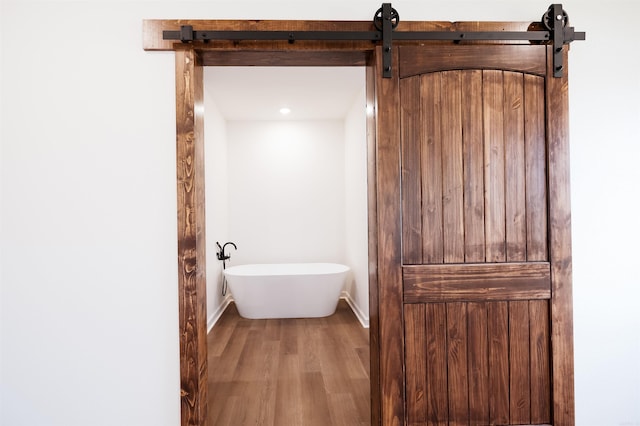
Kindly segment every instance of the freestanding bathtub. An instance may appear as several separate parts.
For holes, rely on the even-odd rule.
[[[344,265],[329,263],[294,263],[292,264],[249,264],[230,267],[223,271],[240,315],[248,319],[325,317],[334,313],[350,268]]]

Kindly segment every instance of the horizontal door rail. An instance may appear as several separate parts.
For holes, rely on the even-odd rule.
[[[175,40],[184,42],[225,40],[236,41],[248,40],[257,41],[288,41],[292,43],[296,41],[381,41],[383,37],[381,31],[289,31],[275,30],[271,31],[259,30],[253,31],[237,30],[195,30],[189,25],[183,25],[179,31],[169,30],[163,31],[163,39],[168,40]],[[414,41],[536,41],[550,41],[552,32],[544,30],[532,30],[530,31],[480,31],[476,32],[460,31],[399,31],[393,33],[393,40]]]
[[[562,46],[577,40],[585,40],[586,36],[585,32],[576,32],[573,27],[568,27],[568,16],[560,4],[552,4],[542,18],[541,25],[547,30],[514,31],[394,31],[400,22],[398,12],[392,8],[390,3],[384,3],[374,16],[373,24],[377,31],[284,31],[280,30],[268,31],[259,30],[253,31],[245,31],[193,30],[193,26],[183,24],[179,30],[163,30],[163,40],[176,40],[185,43],[196,41],[208,42],[216,40],[239,41],[245,40],[258,41],[287,41],[291,43],[298,41],[363,41],[382,42],[383,50],[383,76],[387,78],[391,77],[391,49],[393,40],[406,41],[525,41],[540,43],[545,42],[554,44],[554,76],[561,77],[563,68]]]
[[[411,303],[470,301],[525,300],[549,299],[551,295],[550,264],[546,262],[520,262],[514,263],[441,264],[402,266],[404,289],[404,303]]]

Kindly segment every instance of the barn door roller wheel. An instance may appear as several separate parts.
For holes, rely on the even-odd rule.
[[[374,16],[373,23],[375,27],[378,31],[383,31],[383,7],[380,7],[376,12]],[[391,8],[389,18],[391,22],[391,26],[394,30],[398,25],[400,21],[398,12],[395,8]]]
[[[566,11],[563,8],[560,13],[554,12],[554,6],[556,5],[551,5],[547,11],[544,14],[541,21],[547,30],[553,31],[555,27],[555,21],[560,21],[561,27],[563,28],[568,26],[569,19]]]

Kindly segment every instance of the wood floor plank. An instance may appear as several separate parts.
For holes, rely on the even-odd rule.
[[[278,423],[275,425],[290,426],[295,426],[303,424],[303,403],[301,397],[301,386],[299,380],[279,380],[276,401],[276,416]],[[222,425],[231,425],[234,423],[218,423]]]
[[[313,426],[370,425],[369,338],[367,329],[362,328],[346,303],[341,300],[335,314],[327,318],[298,319],[248,320],[240,317],[235,306],[231,304],[208,336],[209,354],[209,424],[241,426],[246,425],[278,426],[309,425]]]
[[[325,385],[324,378],[321,372],[315,372],[311,373],[303,373],[302,382],[302,400],[303,422],[300,424],[312,426],[325,426],[331,423],[331,417],[328,400],[328,394],[325,390]]]
[[[333,394],[329,396],[329,406],[332,423],[336,426],[370,426],[370,422],[368,418],[360,417],[352,394]]]
[[[236,369],[237,364],[244,347],[247,337],[249,329],[247,324],[243,322],[238,322],[223,326],[232,329],[231,336],[225,345],[223,341],[219,342],[217,338],[217,332],[216,327],[209,333],[208,340],[208,350],[209,356],[213,353],[225,353],[224,357],[218,355],[218,362],[209,362],[208,368],[211,374],[215,375],[219,381],[230,381]],[[216,346],[219,343],[225,346],[220,349]],[[216,345],[212,345],[214,341]]]
[[[276,417],[281,424],[285,426],[294,426],[303,423],[303,405],[301,397],[301,390],[302,384],[299,373],[301,366],[299,356],[294,354],[281,354],[278,384],[276,395]]]

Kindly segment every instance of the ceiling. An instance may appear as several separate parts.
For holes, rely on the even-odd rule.
[[[314,120],[343,119],[358,95],[364,93],[365,81],[365,67],[221,67],[204,67],[205,92],[214,102],[226,120]],[[283,116],[279,111],[282,107],[289,107],[292,112]]]

